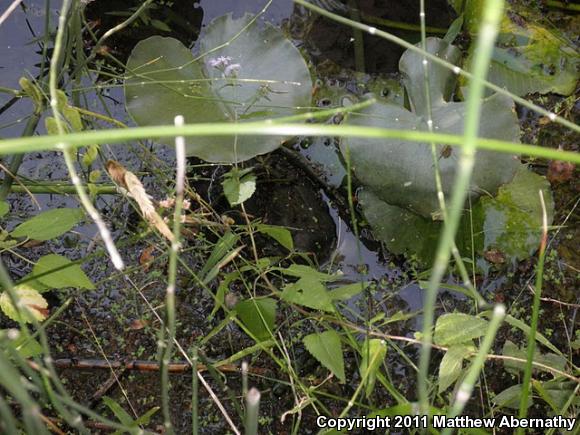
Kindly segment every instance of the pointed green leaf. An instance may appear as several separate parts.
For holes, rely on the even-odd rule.
[[[4,216],[9,212],[10,208],[9,204],[5,201],[0,201],[0,218]]]
[[[471,340],[485,335],[488,325],[488,321],[484,319],[477,317],[461,313],[450,313],[442,315],[437,319],[434,335],[434,341],[437,345],[444,346],[450,346],[456,344],[463,344],[467,343]]]
[[[242,322],[258,341],[263,341],[271,338],[271,334],[274,332],[275,328],[277,302],[271,298],[265,298],[261,299],[252,299],[239,302],[235,307],[235,311]]]
[[[322,333],[315,333],[304,337],[303,342],[307,350],[323,365],[327,368],[343,383],[346,381],[344,366],[344,361],[340,337],[337,331],[329,330]]]
[[[55,254],[49,254],[40,258],[36,265],[33,268],[32,277],[48,288],[57,289],[68,287],[90,289],[95,289],[94,285],[78,264],[75,264],[65,257]]]
[[[444,391],[458,379],[462,372],[463,360],[468,357],[469,353],[475,349],[473,346],[459,345],[450,346],[442,359],[439,368],[438,390],[440,394]]]
[[[294,246],[291,232],[287,228],[280,226],[269,225],[263,224],[259,224],[255,227],[259,232],[267,235],[277,241],[281,245],[290,251],[294,250]]]
[[[80,209],[66,208],[59,208],[40,213],[32,218],[19,225],[10,233],[13,238],[26,237],[30,239],[44,241],[60,236],[71,229],[78,224],[83,217],[83,211]]]
[[[360,282],[343,286],[333,289],[329,293],[331,300],[348,300],[353,297],[365,290],[369,286],[369,282]]]
[[[365,389],[366,397],[369,398],[373,391],[376,380],[376,378],[387,352],[387,345],[385,341],[380,339],[371,339],[364,342],[362,349],[362,360],[359,370],[361,377],[361,382],[365,382]]]
[[[335,310],[332,300],[325,286],[320,281],[307,277],[299,279],[296,283],[287,284],[284,288],[280,298],[285,301],[328,312],[334,312]]]

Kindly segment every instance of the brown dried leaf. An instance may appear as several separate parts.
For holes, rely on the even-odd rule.
[[[127,190],[137,203],[144,217],[149,224],[154,227],[165,237],[170,241],[174,239],[173,234],[167,225],[156,211],[152,201],[141,182],[135,174],[125,169],[122,165],[115,161],[109,160],[106,165],[108,172],[113,180],[119,185]]]
[[[124,178],[127,171],[122,165],[117,162],[113,160],[108,160],[106,164],[106,169],[109,174],[115,183],[124,188],[127,189]]]

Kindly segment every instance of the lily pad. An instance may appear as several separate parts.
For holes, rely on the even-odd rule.
[[[456,243],[463,257],[471,258],[473,252],[479,260],[478,265],[484,270],[488,268],[483,259],[486,253],[493,251],[512,261],[524,259],[532,255],[538,248],[542,232],[542,214],[539,191],[543,192],[548,218],[548,226],[553,222],[554,202],[547,180],[543,177],[528,170],[525,165],[520,165],[514,179],[509,183],[500,187],[497,197],[486,196],[473,206],[470,213],[466,213],[463,217],[456,238]],[[376,237],[383,241],[389,250],[396,254],[415,255],[421,264],[429,264],[433,260],[442,223],[418,215],[400,207],[391,205],[381,200],[372,192],[364,190],[359,193],[359,201]]]
[[[229,14],[212,20],[199,47],[202,55],[194,57],[191,51],[177,40],[156,36],[147,39],[136,45],[127,63],[127,73],[131,74],[125,83],[126,108],[138,125],[173,125],[175,115],[183,115],[187,123],[214,122],[234,122],[254,121],[295,114],[302,108],[310,106],[312,84],[308,68],[298,49],[276,28],[268,24],[260,24],[250,15],[235,19]],[[244,137],[235,138],[229,137],[201,137],[187,138],[187,154],[214,162],[238,162],[275,150],[286,137]]]
[[[548,219],[548,226],[552,223],[554,211],[554,202],[548,180],[530,171],[523,164],[511,183],[501,187],[496,198],[485,197],[474,207],[474,215],[482,217],[481,225],[484,237],[484,248],[486,252],[495,248],[511,259],[521,259],[530,257],[539,247],[542,231],[542,212],[539,191],[543,193]]]
[[[511,92],[521,96],[534,92],[543,93],[553,92],[563,95],[573,94],[579,77],[580,58],[574,42],[565,33],[565,29],[555,26],[536,11],[527,6],[514,3],[509,5],[501,24],[497,41],[488,72],[488,81],[506,88]],[[466,14],[474,19],[467,20],[467,28],[472,34],[477,33],[479,24],[479,10],[484,6],[482,1],[466,1]],[[574,30],[570,31],[570,37],[575,38]],[[469,56],[473,55],[474,46],[472,45]],[[575,23],[569,27],[574,28]]]
[[[435,183],[435,170],[430,145],[426,143],[418,143],[399,140],[378,141],[371,139],[352,138],[342,142],[341,149],[344,155],[349,146],[353,171],[365,190],[371,192],[381,201],[410,210],[426,218],[440,215]],[[404,80],[412,112],[399,105],[379,102],[347,118],[347,124],[397,129],[428,131],[424,89],[422,56],[407,50],[400,59],[400,69],[404,76]],[[465,102],[449,102],[456,80],[453,72],[431,63],[429,78],[433,127],[436,132],[456,134],[462,134],[465,114]],[[489,151],[478,151],[470,188],[471,199],[475,200],[484,192],[495,194],[499,186],[510,181],[514,175],[519,163],[512,156]],[[482,101],[481,107],[482,113],[479,134],[482,137],[519,142],[519,127],[513,101],[509,97],[494,95]],[[444,154],[445,144],[438,144],[439,163],[444,193],[449,196],[454,182],[459,154],[456,149]],[[427,38],[427,51],[457,64],[461,54],[458,49],[438,38]]]

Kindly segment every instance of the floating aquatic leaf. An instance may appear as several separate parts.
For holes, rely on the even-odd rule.
[[[127,63],[127,70],[131,75],[125,82],[126,108],[139,125],[173,125],[175,115],[183,115],[187,123],[214,122],[242,122],[246,120],[258,120],[294,114],[302,107],[310,106],[312,84],[308,68],[298,49],[274,26],[260,23],[251,14],[235,19],[230,14],[217,18],[208,25],[200,45],[201,56],[194,57],[189,49],[175,39],[156,36],[147,39],[136,45]],[[229,137],[187,138],[187,153],[209,161],[224,162],[238,162],[275,150],[285,138],[281,137],[254,137],[242,136],[237,138]]]
[[[377,198],[390,204],[405,208],[427,218],[439,215],[439,206],[436,191],[434,162],[429,144],[392,140],[379,140],[354,138],[343,141],[341,148],[344,155],[349,147],[353,171],[366,190],[372,192]],[[412,112],[398,105],[379,102],[346,119],[350,125],[428,131],[426,102],[424,87],[422,56],[408,50],[401,57],[400,68],[408,94]],[[436,132],[462,134],[465,114],[465,102],[448,102],[455,85],[456,78],[453,72],[438,65],[430,64],[430,95],[433,112],[433,127]],[[509,155],[486,151],[478,151],[469,193],[473,200],[484,192],[496,193],[498,187],[512,179],[519,164]],[[482,113],[479,134],[482,137],[519,142],[519,127],[512,100],[506,96],[495,95],[481,102]],[[449,197],[457,169],[458,151],[454,150],[447,156],[441,156],[446,144],[438,144],[439,164],[444,193]],[[437,38],[427,38],[427,51],[454,63],[458,63],[460,52],[457,48]]]
[[[60,236],[71,229],[79,223],[83,216],[83,211],[80,209],[64,208],[50,210],[39,214],[17,226],[11,233],[11,236],[15,238],[26,237],[30,239],[44,241]]]
[[[538,12],[527,6],[511,2],[508,6],[500,27],[496,45],[488,71],[488,81],[506,88],[511,92],[520,96],[535,92],[544,93],[553,92],[564,95],[569,95],[574,92],[579,77],[580,57],[574,41],[565,34],[565,29],[557,27]],[[466,29],[474,35],[478,32],[480,11],[484,3],[480,0],[466,2]],[[573,39],[577,30],[577,24],[572,23],[570,33]],[[476,46],[472,43],[469,57],[470,59]]]
[[[542,215],[539,191],[543,191],[548,217],[548,225],[552,225],[554,202],[548,183],[545,178],[528,170],[524,165],[520,165],[515,177],[510,183],[500,187],[496,198],[486,196],[473,206],[472,210],[463,216],[456,238],[456,243],[463,256],[470,258],[474,252],[477,258],[484,258],[489,262],[498,257],[511,262],[527,258],[538,249],[542,231]],[[359,200],[376,236],[383,241],[389,250],[396,254],[416,255],[421,264],[430,264],[433,259],[442,223],[424,218],[399,207],[390,205],[376,197],[372,192],[362,191],[359,195]],[[488,266],[480,261],[479,266],[485,270]]]
[[[513,259],[523,259],[531,255],[538,249],[542,232],[542,211],[539,192],[543,192],[548,218],[548,225],[552,224],[554,209],[554,202],[548,181],[543,177],[532,172],[522,165],[511,183],[501,187],[496,198],[485,197],[474,207],[474,215],[483,217],[482,226],[484,237],[484,251],[496,249]]]
[[[315,333],[304,337],[303,341],[306,348],[320,363],[331,371],[343,384],[346,380],[344,366],[344,361],[340,338],[339,334],[335,331],[329,330],[322,333]]]

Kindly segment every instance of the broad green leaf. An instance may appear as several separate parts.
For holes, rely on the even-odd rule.
[[[577,37],[577,20],[560,21],[557,27],[544,14],[524,5],[518,5],[518,2],[509,2],[500,27],[496,45],[488,70],[488,80],[497,85],[507,89],[514,94],[522,96],[531,93],[547,93],[552,92],[564,95],[573,94],[579,77],[580,58],[573,38]],[[467,20],[467,29],[473,34],[479,30],[479,11],[485,3],[480,0],[466,2],[466,14],[471,18]],[[466,64],[469,64],[476,46],[472,43]]]
[[[474,346],[472,346],[457,344],[459,345],[451,345],[443,357],[439,366],[438,391],[441,393],[454,383],[458,379],[462,372],[463,364],[463,360],[467,358],[470,352],[474,350]]]
[[[80,209],[66,208],[59,208],[43,212],[26,221],[19,225],[11,232],[11,236],[15,238],[26,237],[30,239],[44,241],[60,236],[71,229],[78,224],[83,217],[83,211]]]
[[[437,320],[434,333],[434,341],[437,345],[444,346],[448,346],[467,343],[474,339],[485,335],[488,325],[488,321],[484,319],[466,314],[462,313],[449,313],[440,316]]]
[[[49,254],[40,258],[33,268],[32,274],[32,278],[38,281],[47,288],[56,289],[64,288],[68,287],[90,289],[94,289],[95,287],[91,280],[87,276],[78,264],[75,264],[65,257],[55,254]]]
[[[322,333],[315,333],[304,337],[303,342],[306,348],[318,361],[332,372],[343,384],[346,380],[344,368],[344,361],[340,338],[339,334],[331,329]]]
[[[516,174],[513,181],[501,187],[496,198],[485,197],[474,207],[474,215],[483,217],[484,250],[497,249],[513,260],[526,258],[533,254],[539,247],[542,231],[542,211],[539,191],[543,191],[548,217],[548,226],[552,223],[554,211],[554,203],[548,180],[543,177],[532,172],[522,165]]]
[[[471,257],[474,251],[477,258],[483,258],[484,253],[494,249],[505,255],[507,261],[514,261],[527,258],[537,250],[541,236],[542,216],[539,191],[542,190],[548,214],[548,225],[552,224],[554,205],[553,197],[545,178],[530,171],[524,165],[520,165],[512,181],[500,187],[496,198],[485,196],[474,205],[471,212],[464,215],[456,238],[457,245],[463,257]],[[366,218],[373,228],[375,235],[383,241],[391,252],[398,254],[416,255],[422,264],[428,264],[432,262],[442,226],[441,222],[423,217],[397,206],[390,205],[371,192],[364,190],[358,196]],[[489,267],[480,261],[479,266]]]
[[[263,224],[257,224],[256,228],[258,232],[265,234],[277,241],[282,246],[290,251],[294,250],[294,246],[291,232],[287,228],[280,226],[269,225]]]
[[[534,354],[533,361],[565,372],[567,364],[567,360],[565,357],[551,353],[541,353],[536,347]],[[527,360],[527,351],[526,347],[521,349],[515,344],[509,340],[505,342],[502,353],[505,356],[513,357],[525,360]],[[517,374],[524,371],[526,363],[512,360],[504,360],[504,366],[506,370],[512,373]],[[533,371],[545,371],[549,372],[549,370],[541,368],[542,367],[533,366]]]
[[[256,177],[250,173],[242,176],[237,169],[234,168],[224,176],[224,180],[222,182],[222,186],[226,197],[231,206],[233,206],[241,204],[250,198],[256,190]]]
[[[342,300],[340,301],[348,300],[353,297],[365,290],[369,286],[369,282],[359,282],[332,289],[329,293],[331,300]]]
[[[334,312],[335,310],[331,297],[325,286],[319,280],[308,277],[302,277],[296,283],[287,284],[284,288],[280,298],[285,301],[328,312]]]
[[[38,291],[25,285],[18,285],[13,288],[18,297],[19,303],[24,322],[32,322],[34,318],[37,321],[41,321],[45,320],[49,313],[47,301],[44,298]],[[6,291],[5,291],[0,294],[0,308],[6,316],[15,321],[20,321],[20,315],[12,303],[10,297]]]
[[[369,398],[373,391],[376,380],[376,378],[387,352],[387,346],[385,341],[380,339],[369,339],[371,340],[366,340],[362,347],[362,358],[359,370],[361,377],[361,382],[365,382],[365,389],[366,397]]]
[[[8,203],[4,201],[0,201],[0,218],[4,216],[9,212],[10,208],[9,204]]]
[[[138,125],[173,125],[175,115],[183,115],[187,123],[216,122],[245,122],[295,114],[299,107],[310,107],[312,84],[308,68],[298,49],[285,37],[280,30],[249,15],[234,19],[229,13],[212,21],[207,27],[199,49],[201,53],[212,52],[200,58],[195,57],[179,40],[154,36],[137,43],[127,63],[127,71],[135,73],[125,81],[125,95],[127,109]],[[241,136],[236,138],[228,137],[201,137],[187,138],[187,153],[205,160],[216,162],[240,162],[271,151],[279,147],[285,137]]]
[[[271,338],[271,333],[273,333],[275,328],[277,302],[271,298],[264,298],[262,299],[252,299],[242,301],[235,305],[235,310],[242,322],[254,336],[258,341],[263,341]]]
[[[344,154],[349,146],[353,171],[366,190],[372,192],[380,200],[412,211],[428,219],[440,214],[435,182],[435,169],[430,145],[426,143],[408,142],[399,139],[387,140],[378,140],[370,138],[350,138],[342,142],[341,149]],[[347,118],[347,124],[352,125],[411,130],[428,131],[424,86],[422,56],[408,50],[402,56],[399,65],[408,95],[412,112],[397,104],[378,102]],[[429,79],[432,108],[433,129],[438,133],[463,134],[465,102],[448,102],[455,86],[456,78],[452,71],[431,63]],[[484,192],[495,193],[500,185],[511,181],[519,164],[512,156],[489,151],[479,151],[473,171],[470,189],[471,198],[475,199]],[[519,142],[519,126],[512,99],[501,95],[495,95],[481,102],[481,121],[479,131],[480,137]],[[437,144],[437,152],[444,193],[449,197],[455,177],[459,152],[454,149],[445,158],[441,155],[446,144]],[[427,38],[427,51],[457,64],[461,53],[458,49],[437,38]]]

